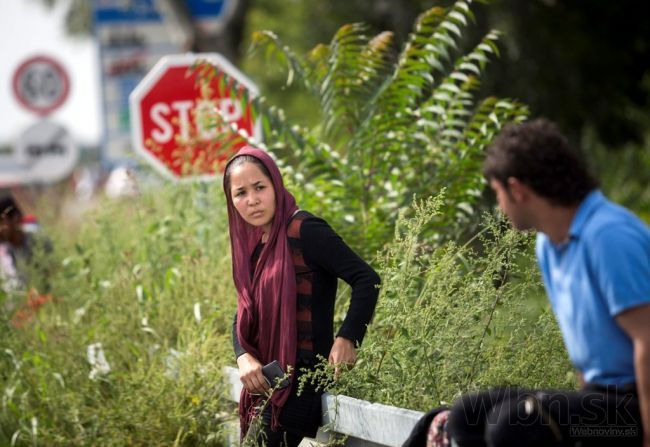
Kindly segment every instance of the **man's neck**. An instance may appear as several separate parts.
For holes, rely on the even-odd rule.
[[[579,205],[567,206],[559,206],[546,203],[546,208],[542,214],[537,230],[547,235],[552,242],[556,245],[568,242],[570,234],[570,229]]]

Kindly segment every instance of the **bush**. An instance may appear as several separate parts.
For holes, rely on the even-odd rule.
[[[288,67],[287,84],[298,84],[313,96],[320,106],[321,121],[310,129],[288,123],[283,110],[267,105],[263,96],[253,100],[254,110],[264,128],[264,142],[250,141],[274,153],[285,167],[286,178],[302,207],[325,218],[365,255],[371,256],[390,239],[399,210],[407,208],[413,194],[423,197],[437,194],[446,187],[448,199],[443,210],[429,223],[429,232],[450,241],[476,224],[475,204],[479,201],[484,184],[480,170],[483,151],[502,126],[512,121],[523,121],[528,113],[526,107],[518,102],[494,97],[478,99],[480,80],[490,58],[498,53],[498,31],[490,31],[466,54],[459,49],[460,38],[473,19],[470,2],[458,0],[449,8],[433,7],[420,15],[406,44],[398,52],[391,32],[370,36],[364,23],[342,25],[328,45],[319,45],[304,57],[297,55],[269,31],[254,33],[253,46]],[[203,64],[198,70],[203,81],[215,74]],[[203,123],[205,127],[220,126],[224,123],[216,117]],[[222,86],[236,81],[219,78]],[[210,101],[210,89],[204,89],[206,101]],[[229,142],[233,135],[226,135],[222,139]],[[239,101],[249,101],[245,94]]]
[[[47,280],[54,299],[43,304],[31,321],[24,321],[20,328],[13,327],[12,318],[19,304],[6,296],[1,321],[3,332],[0,353],[0,382],[3,398],[0,414],[0,444],[5,445],[150,445],[154,442],[172,445],[217,445],[222,441],[223,419],[231,416],[221,373],[222,366],[231,363],[230,331],[236,296],[232,285],[227,224],[223,194],[216,185],[177,186],[171,185],[128,202],[103,202],[100,208],[85,217],[85,223],[73,235],[59,227],[50,264],[55,267]],[[109,368],[98,361],[94,366],[89,363],[89,349],[99,355],[98,342]],[[44,281],[32,275],[35,284]]]
[[[382,289],[374,320],[362,347],[356,367],[335,382],[329,381],[331,368],[327,367],[316,375],[315,380],[324,380],[334,392],[376,402],[425,411],[446,402],[469,390],[505,384],[535,387],[574,387],[575,381],[555,319],[546,306],[530,308],[536,297],[544,298],[539,275],[533,259],[531,235],[508,229],[506,224],[488,215],[484,216],[483,230],[479,233],[481,251],[472,248],[472,241],[461,246],[451,241],[436,247],[423,242],[422,234],[429,221],[439,213],[443,203],[440,197],[414,203],[415,217],[398,219],[394,240],[382,254],[379,265]]]

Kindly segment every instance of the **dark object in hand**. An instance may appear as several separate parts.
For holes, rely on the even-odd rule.
[[[270,363],[262,367],[262,372],[265,379],[271,388],[275,388],[277,385],[277,389],[282,389],[288,387],[291,383],[289,378],[285,377],[286,374],[276,359]]]

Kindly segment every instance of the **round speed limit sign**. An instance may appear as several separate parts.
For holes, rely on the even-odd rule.
[[[46,56],[35,56],[22,63],[15,72],[13,79],[13,87],[16,97],[23,106],[36,113],[43,116],[48,114],[63,104],[69,93],[69,78],[62,66],[56,61]]]

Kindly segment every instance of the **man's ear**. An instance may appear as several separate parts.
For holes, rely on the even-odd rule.
[[[515,177],[509,177],[507,180],[507,190],[509,191],[511,198],[517,203],[525,202],[528,198],[529,188],[523,183]]]

